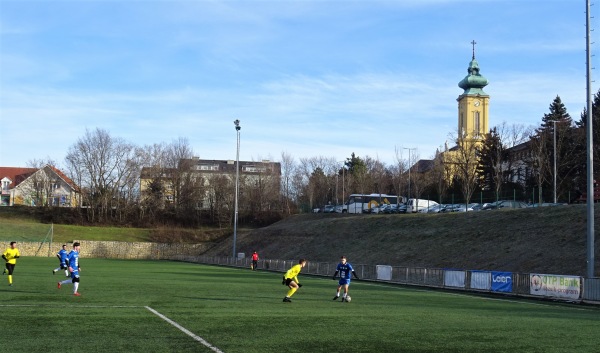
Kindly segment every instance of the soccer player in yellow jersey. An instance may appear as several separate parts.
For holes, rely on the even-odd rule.
[[[293,266],[284,274],[282,284],[286,285],[290,288],[283,300],[283,302],[291,302],[290,297],[302,286],[299,282],[297,277],[303,267],[306,265],[307,261],[304,259],[300,259],[298,264]]]
[[[16,246],[16,242],[10,242],[10,248],[6,249],[2,255],[2,257],[6,262],[6,268],[3,272],[3,274],[8,274],[8,278],[9,286],[12,286],[12,276],[16,263],[16,259],[20,257],[20,253]]]

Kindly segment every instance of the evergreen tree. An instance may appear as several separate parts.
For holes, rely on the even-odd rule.
[[[593,153],[593,169],[595,174],[598,175],[600,171],[600,144],[600,89],[594,96],[592,104],[592,126],[593,130],[592,133],[593,145],[592,149]],[[580,116],[580,120],[575,123],[579,130],[578,136],[580,145],[583,150],[581,156],[579,177],[577,179],[577,185],[578,189],[585,190],[585,186],[587,181],[586,177],[587,153],[587,108],[586,106]]]
[[[580,170],[581,150],[580,140],[577,138],[578,132],[573,125],[573,121],[558,95],[549,106],[549,113],[543,115],[541,126],[536,130],[537,136],[545,135],[545,138],[540,140],[545,142],[542,148],[545,152],[544,155],[548,156],[547,162],[548,167],[543,169],[547,173],[542,180],[546,180],[542,188],[549,191],[546,194],[546,200],[553,200],[554,184],[554,177],[556,177],[556,185],[557,199],[567,200],[570,191],[575,189],[574,182]]]
[[[479,162],[477,170],[482,189],[494,190],[496,195],[500,195],[500,191],[503,181],[504,173],[503,166],[507,158],[506,149],[501,140],[496,127],[493,127],[490,131],[484,138],[481,145]]]

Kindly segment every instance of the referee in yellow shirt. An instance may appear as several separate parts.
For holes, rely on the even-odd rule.
[[[297,264],[292,267],[284,274],[282,284],[286,285],[290,288],[283,300],[283,302],[291,302],[290,297],[302,286],[299,282],[297,277],[303,267],[306,265],[307,261],[304,259],[300,259],[298,264]]]
[[[6,262],[6,268],[2,274],[8,274],[8,278],[9,286],[12,286],[12,276],[16,263],[16,259],[20,257],[20,253],[16,246],[16,242],[14,241],[10,243],[10,248],[6,249],[2,255],[2,257]]]

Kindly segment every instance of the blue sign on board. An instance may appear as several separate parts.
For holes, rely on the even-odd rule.
[[[512,272],[500,272],[492,271],[492,279],[491,290],[497,292],[508,292],[508,293],[512,292]]]

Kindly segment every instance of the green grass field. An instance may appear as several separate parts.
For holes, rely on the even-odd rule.
[[[53,226],[52,238],[53,242],[60,243],[70,242],[83,239],[92,241],[111,240],[129,242],[142,242],[149,241],[150,230],[142,228],[106,227],[96,227],[72,225],[47,224],[19,219],[2,219],[0,222],[0,241],[24,241],[33,242],[50,241],[49,231]]]
[[[0,276],[0,306],[3,322],[0,332],[0,352],[225,352],[229,353],[304,352],[598,352],[600,348],[600,309],[592,307],[523,300],[506,300],[356,281],[351,286],[352,303],[332,301],[336,284],[332,279],[299,275],[304,286],[292,297],[293,303],[282,303],[286,288],[281,283],[281,274],[277,273],[173,262],[82,259],[80,297],[73,297],[71,284],[57,289],[56,282],[64,278],[60,272],[53,276],[51,271],[57,264],[56,259],[25,257],[18,260],[12,287],[8,287],[6,277]]]

